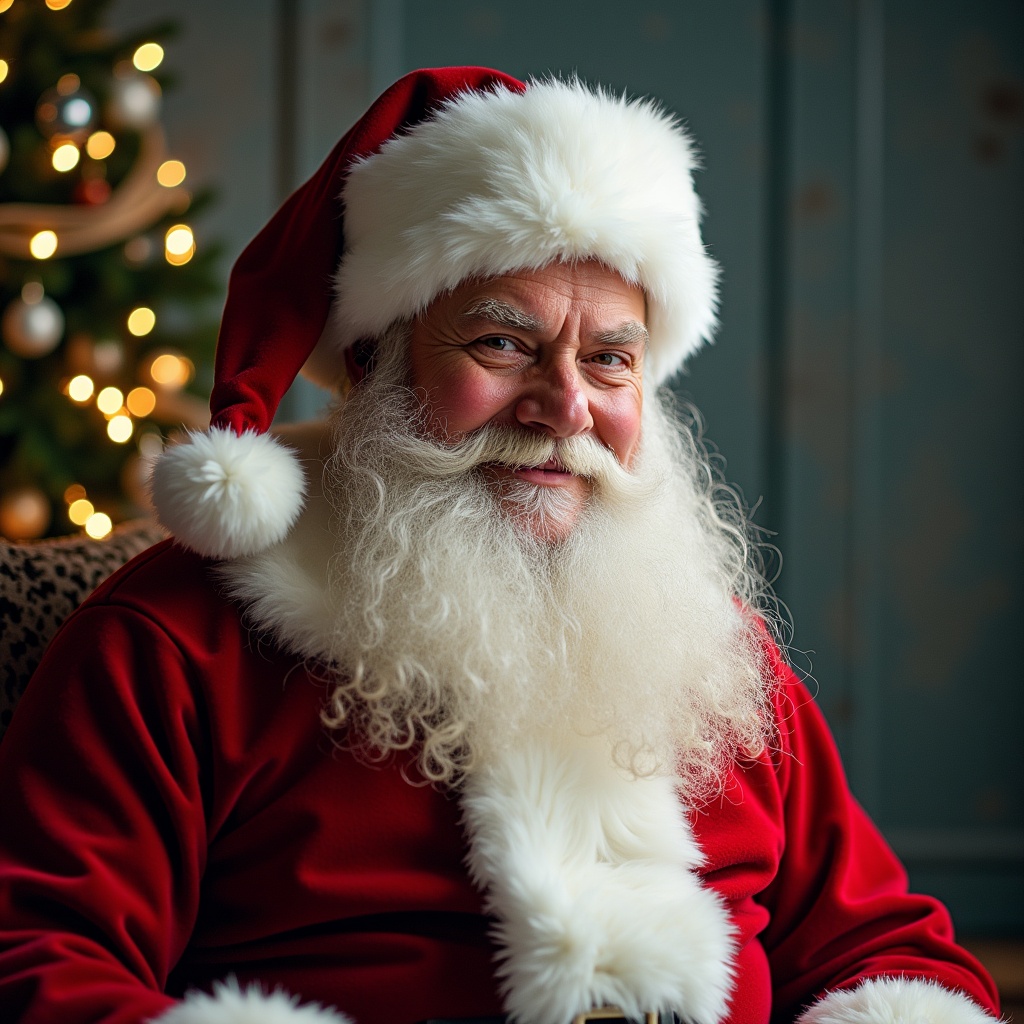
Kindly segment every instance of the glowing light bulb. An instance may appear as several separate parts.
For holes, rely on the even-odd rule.
[[[32,280],[25,283],[22,288],[21,293],[22,300],[27,304],[34,305],[40,302],[44,295],[44,290],[41,282]]]
[[[92,159],[101,160],[111,155],[115,148],[116,142],[112,134],[106,131],[97,131],[90,135],[86,143],[86,150],[88,154]]]
[[[139,46],[134,53],[132,61],[134,65],[139,71],[146,72],[154,70],[163,61],[164,53],[163,47],[153,41]]]
[[[186,176],[186,170],[182,161],[178,160],[167,160],[162,163],[157,171],[157,179],[159,184],[165,187],[175,187],[181,184],[184,180]]]
[[[71,522],[79,526],[83,526],[94,513],[94,506],[88,499],[81,497],[71,502],[68,511],[68,517]]]
[[[69,6],[72,0],[46,0],[46,6],[50,9],[56,11],[62,10]]]
[[[94,512],[87,520],[84,527],[86,534],[94,539],[103,539],[111,533],[113,526],[112,521],[107,514],[100,512]]]
[[[13,4],[14,0],[0,0],[0,13],[6,12]]]
[[[124,443],[131,437],[134,429],[133,423],[129,416],[119,413],[111,418],[107,424],[107,433],[109,438],[116,443]]]
[[[155,314],[152,309],[145,307],[138,307],[130,313],[127,322],[128,329],[132,335],[139,337],[149,334],[154,328],[156,320]]]
[[[4,388],[3,380],[1,378],[0,380],[0,396],[2,396]]]
[[[7,60],[0,59],[0,82],[3,82],[7,78],[9,71],[9,66]],[[0,12],[7,9],[7,8],[0,4]],[[11,6],[8,2],[7,7]]]
[[[79,163],[80,155],[78,147],[71,143],[63,143],[56,148],[52,155],[52,164],[55,170],[62,173],[70,171]]]
[[[171,388],[179,388],[187,384],[192,372],[192,364],[186,359],[172,353],[165,353],[156,357],[150,367],[150,373],[155,383]]]
[[[40,260],[49,258],[57,251],[58,239],[54,231],[48,229],[36,233],[30,240],[29,247],[32,256]]]
[[[87,402],[93,395],[95,388],[94,381],[87,375],[81,374],[72,378],[68,384],[67,389],[67,393],[70,398],[75,401],[81,403]]]
[[[165,259],[173,265],[182,265],[188,262],[194,254],[195,248],[194,236],[191,228],[183,224],[170,227],[165,236]]]
[[[154,410],[156,403],[156,397],[153,391],[146,387],[135,387],[128,395],[126,399],[127,408],[132,415],[142,419],[147,416]]]
[[[73,483],[66,488],[63,495],[65,501],[69,506],[74,502],[86,497],[86,490],[84,486],[77,483]]]
[[[122,392],[116,387],[109,386],[102,389],[97,396],[96,404],[100,411],[109,416],[113,416],[121,410],[124,404],[124,397]]]

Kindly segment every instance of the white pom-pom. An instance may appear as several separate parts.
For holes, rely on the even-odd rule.
[[[297,998],[279,990],[266,995],[258,985],[251,985],[242,990],[235,978],[229,977],[226,982],[214,984],[213,995],[191,991],[183,1001],[153,1020],[149,1024],[352,1024],[348,1018],[334,1010],[315,1003],[300,1005]]]
[[[304,474],[295,453],[270,435],[248,432],[238,435],[228,428],[214,428],[204,433],[191,434],[188,441],[165,450],[155,465],[151,482],[152,499],[161,523],[185,546],[203,555],[215,557],[237,557],[257,553],[282,540],[300,513],[306,486]]]

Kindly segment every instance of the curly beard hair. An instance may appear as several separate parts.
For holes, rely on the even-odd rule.
[[[635,775],[674,774],[688,799],[696,804],[714,795],[737,755],[758,753],[769,740],[762,615],[771,595],[753,561],[746,523],[735,501],[722,502],[722,489],[699,443],[688,429],[679,430],[658,396],[645,402],[640,451],[630,471],[590,436],[558,443],[533,431],[484,428],[453,444],[426,436],[427,409],[407,384],[407,325],[399,324],[380,341],[377,366],[332,415],[333,443],[323,485],[333,508],[337,542],[329,573],[332,601],[338,610],[330,652],[333,667],[325,723],[344,732],[344,742],[373,757],[411,749],[423,778],[451,787],[528,737],[574,734],[604,739],[618,764]],[[537,465],[552,457],[591,480],[594,492],[566,538],[551,543],[543,524],[568,514],[558,490],[518,482],[498,489],[479,469],[483,464]]]

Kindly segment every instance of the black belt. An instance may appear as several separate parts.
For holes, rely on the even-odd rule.
[[[575,1016],[569,1024],[589,1024],[589,1022],[602,1022],[602,1024],[678,1024],[678,1019],[675,1014],[661,1015],[654,1013],[645,1014],[643,1019],[625,1017],[616,1009],[597,1009]],[[507,1019],[504,1015],[495,1017],[459,1018],[433,1018],[420,1022],[420,1024],[507,1024]]]

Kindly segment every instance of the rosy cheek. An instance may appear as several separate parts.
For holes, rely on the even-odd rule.
[[[595,427],[602,442],[612,448],[619,460],[626,468],[630,468],[633,459],[639,446],[642,402],[639,395],[630,394],[618,396],[618,400],[610,402],[595,415]]]
[[[503,410],[507,397],[489,381],[474,373],[450,374],[429,391],[433,413],[432,424],[450,436],[467,433],[478,428],[491,420]]]

